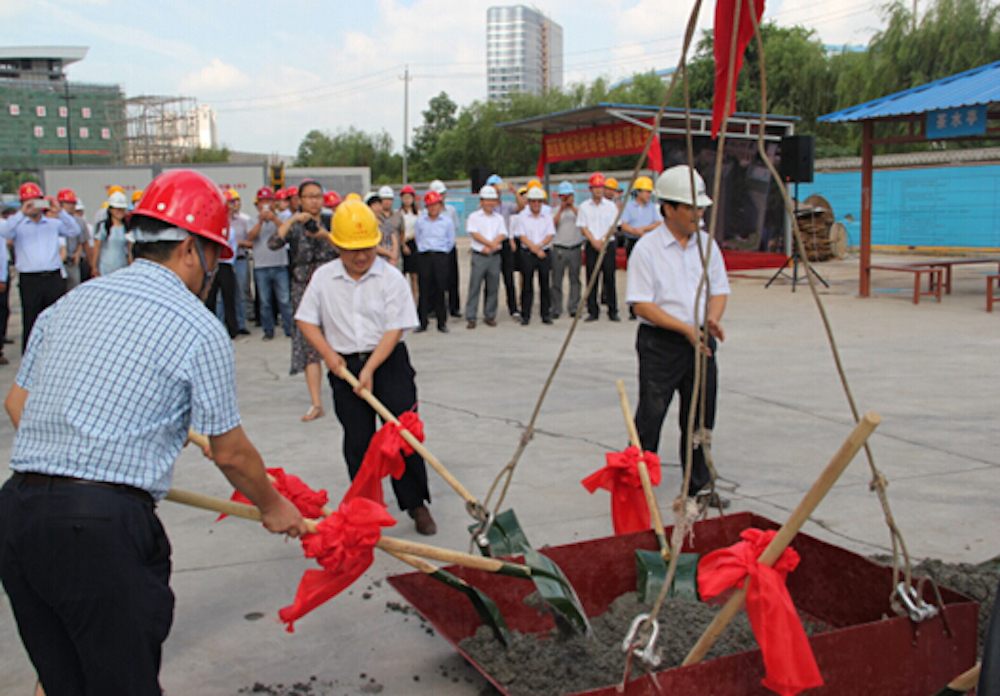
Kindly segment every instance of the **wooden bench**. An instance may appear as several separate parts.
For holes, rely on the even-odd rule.
[[[940,266],[900,264],[896,265],[888,264],[870,265],[869,270],[879,270],[914,273],[913,304],[919,304],[920,296],[935,296],[941,303],[944,270]],[[926,273],[928,281],[928,290],[921,292],[921,279]]]
[[[938,260],[929,260],[926,262],[915,264],[916,266],[939,267],[945,269],[944,280],[944,290],[945,294],[951,294],[952,284],[952,267],[956,265],[989,264],[997,264],[998,268],[998,273],[1000,273],[1000,258],[996,257],[980,257],[978,258],[946,259]]]
[[[986,297],[986,312],[993,312],[993,305],[995,300],[1000,298],[995,297],[995,292],[1000,285],[1000,273],[988,274],[986,277],[987,284]]]

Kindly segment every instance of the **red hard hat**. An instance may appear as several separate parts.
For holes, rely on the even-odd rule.
[[[19,190],[19,196],[21,201],[32,199],[41,198],[43,194],[39,186],[35,183],[31,182],[23,183]]]
[[[57,199],[59,202],[76,203],[77,199],[74,192],[70,189],[66,188],[59,191],[57,195]]]
[[[337,192],[333,190],[328,190],[324,195],[324,205],[332,210],[342,202]]]
[[[299,187],[294,186],[287,189],[287,194],[288,198],[299,195]]]
[[[409,185],[405,185],[400,191],[400,195],[408,193],[415,196],[416,194],[415,189]]]
[[[440,194],[434,191],[430,191],[424,195],[424,205],[427,206],[437,203],[441,203],[442,201]]]
[[[602,174],[598,172],[591,175],[589,179],[589,187],[605,187],[605,178]]]
[[[256,200],[275,199],[275,194],[271,188],[265,186],[259,189],[256,194]]]
[[[284,189],[280,189],[274,193],[274,200],[286,200],[288,197],[288,192]]]
[[[183,169],[174,169],[157,176],[146,189],[142,198],[133,211],[133,215],[142,215],[169,223],[220,245],[220,259],[232,259],[233,251],[228,242],[228,230],[229,220],[228,209],[222,192],[214,182],[201,173]],[[261,190],[270,192],[270,188]]]

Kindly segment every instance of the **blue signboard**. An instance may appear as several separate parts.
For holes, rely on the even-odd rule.
[[[928,112],[926,118],[926,139],[931,140],[985,134],[987,122],[987,105],[982,105]]]

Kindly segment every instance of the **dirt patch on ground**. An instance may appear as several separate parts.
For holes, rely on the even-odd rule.
[[[650,610],[652,603],[639,602],[637,593],[631,592],[617,598],[606,613],[591,620],[594,635],[591,639],[580,635],[567,637],[555,631],[545,634],[512,633],[506,649],[493,638],[490,629],[482,627],[474,635],[459,644],[510,693],[516,696],[529,696],[573,693],[614,685],[621,681],[627,657],[620,647],[635,617]],[[659,669],[668,669],[679,665],[713,618],[719,608],[698,602],[667,600],[658,615],[662,628],[656,645],[662,661]],[[746,614],[741,612],[730,624],[708,654],[709,659],[757,648]],[[807,634],[821,632],[826,627],[806,620]],[[640,667],[634,662],[633,677],[642,674]]]

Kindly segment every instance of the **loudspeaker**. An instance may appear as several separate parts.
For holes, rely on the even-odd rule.
[[[786,182],[809,183],[813,181],[815,140],[814,135],[797,135],[783,137],[781,143],[781,161],[780,174]]]
[[[475,167],[470,170],[471,193],[477,194],[485,183],[490,174],[490,167]]]

